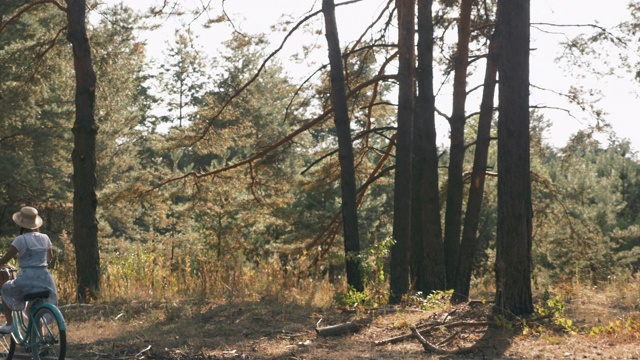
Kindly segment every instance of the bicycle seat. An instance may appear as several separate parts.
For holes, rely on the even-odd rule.
[[[43,291],[27,294],[24,297],[25,302],[26,301],[32,301],[38,299],[45,299],[49,297],[50,293],[50,291],[49,290],[45,290]]]

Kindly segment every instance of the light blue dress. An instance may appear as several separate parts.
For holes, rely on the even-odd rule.
[[[17,257],[20,270],[17,275],[16,279],[7,281],[2,287],[0,291],[4,300],[11,309],[19,311],[25,308],[26,303],[23,299],[26,294],[49,290],[51,295],[44,302],[57,305],[58,301],[56,287],[52,276],[47,267],[47,252],[52,246],[49,237],[45,234],[37,232],[29,232],[15,238],[12,244],[18,251]]]

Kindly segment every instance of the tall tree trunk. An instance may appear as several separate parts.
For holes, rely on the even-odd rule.
[[[470,36],[470,19],[473,0],[461,0],[460,7],[460,14],[458,22],[458,38],[456,54],[454,61],[454,74],[452,114],[449,120],[451,130],[450,149],[450,154],[448,170],[447,195],[444,238],[446,273],[448,286],[452,286],[455,278],[460,244],[463,192],[463,167],[465,151],[464,134],[466,119],[465,111],[467,74]]]
[[[409,250],[411,238],[411,162],[415,88],[414,84],[415,78],[415,0],[396,0],[396,7],[398,11],[398,37],[399,59],[398,82],[399,81],[396,159],[394,198],[393,238],[395,242],[391,249],[390,264],[390,295],[389,302],[393,304],[399,303],[409,289]]]
[[[433,29],[432,8],[433,0],[418,0],[418,7],[417,80],[418,94],[416,100],[416,110],[414,118],[413,170],[412,223],[411,227],[413,244],[411,254],[412,276],[415,280],[416,288],[424,294],[428,294],[435,290],[446,290],[446,284],[442,233],[440,213],[438,158],[436,139],[435,116],[435,103],[433,83]]]
[[[359,241],[354,161],[347,101],[345,79],[335,13],[335,5],[333,0],[323,0],[323,9],[331,70],[332,100],[334,111],[334,120],[337,132],[341,173],[342,212],[347,279],[349,285],[361,293],[364,289],[357,258],[360,248]]]
[[[100,264],[97,233],[98,227],[96,216],[97,201],[96,190],[96,160],[95,156],[96,138],[98,127],[95,122],[94,113],[96,77],[92,67],[91,50],[86,29],[86,0],[67,0],[68,39],[72,45],[76,84],[75,104],[76,108],[75,120],[73,128],[74,140],[74,148],[72,153],[74,194],[73,201],[73,241],[76,253],[77,283],[77,297],[80,302],[88,302],[98,297],[100,286]]]
[[[497,25],[500,30],[499,85],[498,158],[498,214],[496,248],[496,309],[506,314],[521,315],[533,313],[531,282],[532,211],[530,173],[529,96],[529,78],[530,0],[499,0]]]
[[[498,61],[498,52],[497,29],[492,36],[487,57],[482,98],[480,110],[471,181],[466,210],[459,257],[454,288],[453,301],[468,301],[470,284],[474,259],[477,247],[477,233],[481,208],[483,199],[488,153],[490,142],[496,80]]]

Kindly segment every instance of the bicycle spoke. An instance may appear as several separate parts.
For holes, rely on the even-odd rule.
[[[15,342],[12,341],[12,337],[11,334],[0,334],[0,359],[4,360],[5,359],[11,359],[13,355],[15,348]]]
[[[64,330],[60,330],[60,325],[54,313],[48,308],[43,307],[38,310],[34,317],[34,327],[32,330],[32,341],[38,345],[34,348],[37,350],[40,359],[63,359],[66,349],[66,334]]]

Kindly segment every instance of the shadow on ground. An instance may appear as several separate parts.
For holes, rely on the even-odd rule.
[[[400,342],[386,345],[375,345],[376,341],[409,333],[409,326],[430,324],[439,321],[488,321],[490,314],[490,306],[472,308],[467,305],[432,312],[378,311],[344,311],[340,309],[320,309],[271,301],[256,301],[221,304],[202,303],[196,304],[186,302],[169,304],[137,303],[106,304],[64,309],[65,316],[68,320],[69,357],[75,359],[148,359],[169,360],[182,359],[324,359],[328,360],[369,359],[487,359],[504,358],[517,331],[500,328],[469,326],[452,330],[435,328],[424,336],[427,340],[443,349],[453,350],[474,345],[479,346],[476,351],[461,355],[427,353],[420,343],[412,337]],[[356,333],[330,337],[319,337],[314,330],[319,322],[323,326],[356,322],[360,328]]]

